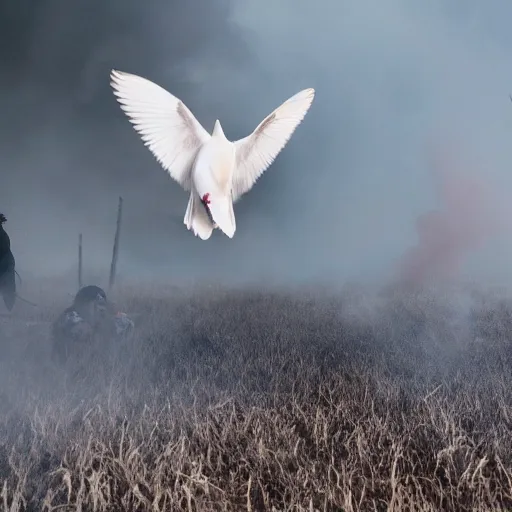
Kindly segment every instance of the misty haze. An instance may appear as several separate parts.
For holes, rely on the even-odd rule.
[[[508,193],[512,188],[512,56],[511,4],[502,0],[277,1],[78,0],[0,1],[0,159],[0,313],[0,511],[316,510],[320,511],[441,510],[509,510],[512,506],[512,210]],[[218,118],[229,141],[246,138],[271,111],[302,89],[315,88],[314,104],[272,164],[234,207],[237,228],[232,240],[217,229],[203,242],[182,223],[190,195],[160,166],[119,107],[109,82],[112,68],[144,77],[180,98],[209,134]],[[123,205],[115,286],[108,286],[119,196]],[[66,337],[67,328],[78,329],[86,344]],[[79,278],[79,234],[84,264]]]

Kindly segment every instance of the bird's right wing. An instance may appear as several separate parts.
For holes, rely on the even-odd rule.
[[[234,142],[236,154],[236,162],[232,185],[233,195],[234,203],[244,194],[249,191],[257,180],[272,163],[291,137],[295,130],[304,118],[310,107],[315,95],[315,90],[310,88],[301,91],[287,100],[266,117],[249,136]]]
[[[158,85],[142,77],[118,71],[112,69],[111,76],[111,84],[115,95],[123,110],[144,142],[162,166],[186,191],[191,189],[191,168],[198,151],[203,144],[209,140],[210,136],[182,101]]]

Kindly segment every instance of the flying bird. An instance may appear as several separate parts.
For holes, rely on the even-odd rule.
[[[184,218],[185,227],[203,240],[209,239],[214,229],[218,228],[231,239],[235,235],[236,225],[233,204],[252,188],[257,180],[272,163],[285,146],[297,127],[303,120],[313,101],[315,92],[312,88],[304,89],[288,99],[265,118],[249,136],[233,142],[227,139],[220,122],[216,120],[211,135],[206,131],[183,102],[166,90],[145,78],[112,69],[110,77],[116,99],[145,144],[160,164],[179,185],[190,194]]]

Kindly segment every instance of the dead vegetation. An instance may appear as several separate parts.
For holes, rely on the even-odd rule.
[[[512,510],[512,346],[510,336],[512,309],[504,299],[471,297],[472,309],[454,296],[392,294],[368,297],[356,291],[338,297],[249,291],[167,292],[141,294],[139,290],[120,295],[124,309],[137,315],[139,335],[124,347],[109,347],[58,370],[50,362],[44,322],[57,313],[58,299],[50,308],[37,310],[37,325],[2,318],[3,350],[0,365],[0,510],[10,511],[242,511],[497,511]]]

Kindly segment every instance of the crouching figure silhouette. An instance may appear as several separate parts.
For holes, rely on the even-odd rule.
[[[52,359],[59,364],[64,364],[70,356],[100,343],[102,348],[112,341],[125,341],[134,331],[134,322],[125,313],[119,312],[107,298],[104,290],[97,286],[91,285],[81,288],[75,297],[72,305],[64,310],[52,324],[51,332],[53,341],[52,352]]]

